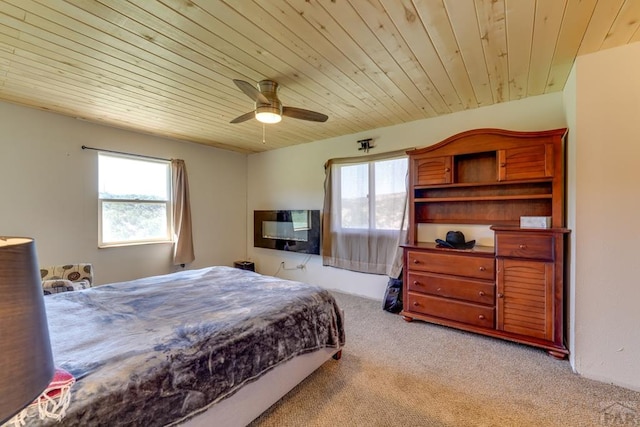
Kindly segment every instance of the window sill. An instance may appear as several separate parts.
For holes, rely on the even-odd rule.
[[[155,241],[133,242],[127,242],[108,244],[99,244],[97,249],[104,249],[118,247],[139,246],[144,245],[167,244],[172,244],[175,242],[168,240],[163,240],[161,241]]]

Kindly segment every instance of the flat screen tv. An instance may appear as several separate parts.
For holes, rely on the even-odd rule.
[[[254,215],[254,247],[266,248],[287,251],[320,255],[320,210],[255,210]]]

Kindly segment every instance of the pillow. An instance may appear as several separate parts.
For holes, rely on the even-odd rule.
[[[44,293],[44,295],[49,295],[57,293],[73,291],[78,290],[85,289],[89,287],[88,281],[84,280],[77,282],[73,282],[69,280],[63,279],[53,279],[51,280],[46,280],[42,282]]]

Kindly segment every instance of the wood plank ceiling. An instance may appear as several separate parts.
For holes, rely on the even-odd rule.
[[[0,0],[0,99],[113,126],[250,153],[333,137],[562,90],[576,56],[640,41],[640,0],[156,0]],[[269,78],[280,83],[279,97],[284,105],[322,112],[330,117],[325,124],[284,117],[282,122],[264,127],[254,119],[234,125],[228,121],[253,109],[253,102],[233,84],[232,78],[255,82]]]

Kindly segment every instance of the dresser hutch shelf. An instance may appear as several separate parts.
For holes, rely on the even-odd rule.
[[[564,343],[564,279],[566,272],[564,261],[565,241],[569,231],[564,226],[564,140],[566,129],[532,132],[522,132],[494,129],[477,129],[455,135],[433,146],[409,151],[410,184],[409,189],[409,228],[408,243],[404,246],[404,308],[401,314],[406,321],[420,320],[544,348],[554,357],[563,358],[569,353]],[[438,248],[434,242],[418,242],[418,224],[466,224],[489,225],[494,232],[494,246],[479,246],[465,250]],[[519,228],[521,216],[551,216],[551,228],[539,229]]]

